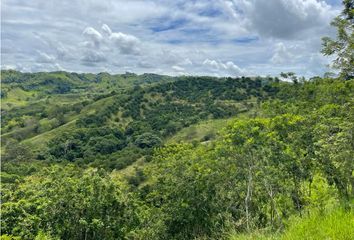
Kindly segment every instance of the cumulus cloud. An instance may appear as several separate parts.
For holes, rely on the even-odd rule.
[[[86,52],[85,53],[81,60],[82,60],[84,64],[92,64],[101,62],[105,62],[106,60],[106,59],[103,53],[96,51],[90,50]]]
[[[113,32],[107,24],[103,24],[101,28],[102,33],[92,27],[88,27],[83,31],[83,35],[85,36],[87,41],[81,42],[81,46],[91,49],[105,48],[107,51],[111,51],[115,48],[118,49],[119,53],[126,55],[139,55],[141,52],[141,47],[140,49],[141,42],[138,38],[132,35],[120,32]]]
[[[203,63],[203,65],[209,66],[215,69],[219,69],[219,63],[217,61],[208,59],[205,59]]]
[[[203,63],[203,65],[210,67],[212,71],[219,70],[217,71],[221,71],[221,73],[226,73],[230,75],[241,75],[245,73],[245,70],[241,68],[235,64],[231,61],[223,62],[214,60],[206,59],[205,59]]]
[[[331,11],[331,7],[325,2],[316,0],[274,0],[270,1],[258,0],[252,0],[248,1],[242,0],[246,15],[250,23],[250,28],[267,37],[283,38],[285,39],[302,37],[306,30],[312,29],[322,30],[334,16],[335,11]]]
[[[53,40],[43,35],[36,32],[32,33],[37,41],[43,44],[42,48],[43,47],[47,48],[50,51],[55,52],[52,54],[54,54],[56,59],[65,61],[72,60],[75,58],[73,55],[76,49],[71,49],[71,46],[64,45],[64,44],[57,39]],[[37,52],[39,51],[41,50],[37,50]]]
[[[112,31],[108,25],[107,24],[103,24],[101,28],[102,28],[102,32],[103,31],[105,35],[109,37],[112,33]]]
[[[245,72],[245,71],[231,61],[226,62],[225,64],[221,64],[222,68],[228,71],[233,74],[240,75],[244,74]]]
[[[86,37],[93,42],[95,46],[99,46],[100,43],[103,39],[102,35],[97,30],[92,27],[88,27],[84,29],[83,34]]]
[[[276,44],[274,48],[274,53],[270,61],[275,64],[281,64],[292,61],[294,57],[294,55],[290,53],[289,49],[281,42],[280,42]]]
[[[127,54],[127,55],[131,54],[135,55],[140,54],[140,49],[139,47],[140,43],[139,39],[132,35],[126,34],[120,32],[116,33],[115,32],[110,35],[110,39],[120,51],[123,54]]]

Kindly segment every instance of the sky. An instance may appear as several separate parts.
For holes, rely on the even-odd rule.
[[[243,76],[268,75],[275,76],[282,72],[294,72],[301,76],[309,77],[319,75],[329,71],[328,66],[330,59],[321,55],[321,36],[335,36],[335,30],[330,25],[330,21],[341,12],[341,0],[124,0],[2,0],[1,5],[1,69],[14,69],[25,72],[53,71],[122,73],[127,72],[178,75]]]

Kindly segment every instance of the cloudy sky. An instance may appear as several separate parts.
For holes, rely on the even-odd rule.
[[[64,70],[79,72],[99,72],[122,73],[128,71],[138,73],[148,72],[173,75],[204,75],[227,76],[252,75],[277,75],[282,71],[292,71],[304,76],[322,75],[327,70],[328,58],[322,57],[320,53],[322,35],[335,36],[335,31],[328,24],[341,10],[341,0],[335,0],[124,0],[2,0],[1,21],[1,69],[10,68],[28,72]]]

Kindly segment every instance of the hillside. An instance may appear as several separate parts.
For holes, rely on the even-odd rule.
[[[0,173],[0,240],[354,240],[354,0],[287,0],[155,1],[48,1],[32,0],[28,1],[3,1],[1,10],[0,89],[1,120]]]
[[[46,239],[57,236],[66,239],[94,239],[98,236],[102,239],[189,239],[193,238],[234,239],[291,239],[302,234],[306,238],[305,222],[310,223],[315,232],[324,231],[341,239],[347,239],[354,229],[348,222],[353,213],[351,204],[353,183],[354,129],[354,80],[312,78],[306,81],[284,82],[276,78],[260,78],[171,77],[148,74],[139,75],[79,74],[62,72],[29,74],[12,71],[2,71],[2,142],[3,228],[6,233],[26,239],[42,236]],[[312,221],[323,221],[318,230]],[[338,228],[330,231],[329,224],[338,224]]]
[[[81,75],[66,73],[51,73],[25,74],[6,70],[2,76],[3,92],[2,137],[3,149],[6,153],[6,144],[13,145],[15,141],[24,146],[30,146],[39,159],[54,157],[58,159],[73,161],[80,160],[93,162],[82,156],[92,148],[101,149],[100,155],[104,155],[106,159],[119,150],[137,147],[144,151],[156,144],[160,144],[180,130],[198,122],[213,119],[228,118],[255,108],[260,101],[270,98],[276,93],[278,87],[272,86],[274,79],[225,78],[221,79],[206,77],[185,77],[173,78],[164,76],[144,74],[139,76],[130,74],[112,76],[108,74],[86,75]],[[107,146],[89,146],[90,139],[101,138],[109,135],[111,142],[105,142]],[[17,91],[21,93],[14,101],[13,93]],[[67,89],[59,93],[55,89]],[[70,145],[70,149],[65,149],[66,145]]]

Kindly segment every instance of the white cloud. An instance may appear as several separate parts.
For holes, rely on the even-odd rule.
[[[140,49],[139,47],[140,43],[139,39],[132,35],[126,34],[120,32],[116,33],[115,32],[110,35],[109,39],[114,43],[116,47],[118,47],[121,53],[129,55],[130,54],[135,55],[140,53]]]
[[[219,69],[219,63],[214,60],[206,59],[205,59],[203,63],[203,65],[206,65],[216,69]]]
[[[57,39],[56,40],[52,40],[45,36],[36,32],[32,33],[37,41],[43,44],[46,49],[47,47],[49,51],[53,52],[55,53],[52,54],[56,56],[52,56],[60,60],[66,61],[71,60],[75,59],[74,58],[73,54],[75,53],[74,49],[70,46],[65,45]],[[37,50],[37,52],[39,51],[41,50]]]
[[[18,69],[17,66],[13,65],[1,65],[1,69],[4,70],[17,70]]]
[[[103,24],[102,27],[101,27],[105,35],[109,37],[112,33],[112,31],[108,25],[107,24]]]
[[[233,74],[240,75],[245,73],[245,71],[231,61],[226,62],[225,64],[221,63],[222,68],[228,71]]]
[[[84,29],[83,34],[85,36],[95,44],[95,46],[98,46],[103,39],[102,35],[95,29],[91,27],[88,27]]]
[[[222,75],[241,75],[245,73],[245,70],[241,68],[235,64],[231,61],[224,62],[213,60],[207,59],[206,58],[202,64],[211,68],[212,69],[210,70],[215,72],[215,70],[219,71]]]
[[[245,0],[240,0],[245,8],[245,13],[250,23],[250,28],[267,37],[284,38],[286,39],[303,37],[303,35],[307,33],[307,30],[324,32],[322,31],[333,17],[336,12],[331,10],[331,8],[326,2],[315,0],[273,0],[269,1],[259,0],[250,0],[245,2]]]
[[[193,65],[193,63],[189,58],[185,58],[184,60],[180,62],[180,65]]]
[[[59,71],[68,71],[60,65],[61,64],[55,63],[54,65],[54,69],[55,68]]]
[[[55,62],[55,57],[46,53],[40,51],[36,51],[38,52],[37,62],[42,63],[51,63]]]
[[[221,0],[214,1],[198,0],[193,1],[181,0],[176,1],[144,0],[125,1],[65,0],[59,1],[54,4],[45,0],[37,0],[25,1],[13,0],[4,2],[3,7],[7,11],[2,20],[1,36],[2,68],[6,65],[12,65],[24,71],[40,71],[58,69],[53,65],[57,64],[70,71],[91,72],[108,71],[114,73],[127,70],[142,73],[146,71],[165,74],[175,74],[186,73],[204,75],[210,74],[219,76],[248,74],[253,75],[277,74],[282,71],[293,71],[301,75],[309,75],[324,71],[327,61],[320,58],[321,36],[333,34],[329,24],[330,19],[338,13],[340,0],[332,0],[325,2],[321,0]],[[181,72],[172,66],[183,68]]]
[[[84,30],[83,35],[89,40],[80,43],[81,46],[91,50],[99,48],[107,52],[111,52],[114,51],[114,48],[118,49],[119,53],[126,55],[139,55],[141,51],[141,41],[136,37],[130,34],[119,32],[113,32],[107,24],[103,24],[101,28],[102,34],[99,31],[92,27],[88,27]]]
[[[106,59],[103,53],[96,51],[92,50],[88,50],[84,55],[81,60],[85,63],[83,64],[92,64],[101,62],[105,62],[106,60]]]
[[[181,72],[186,70],[182,67],[178,66],[174,65],[176,66],[172,66],[172,68],[174,71]]]
[[[294,56],[294,55],[290,53],[289,49],[286,48],[284,44],[285,43],[280,42],[276,44],[274,48],[274,53],[271,59],[271,62],[275,64],[282,64],[287,62],[291,62],[293,60]]]

